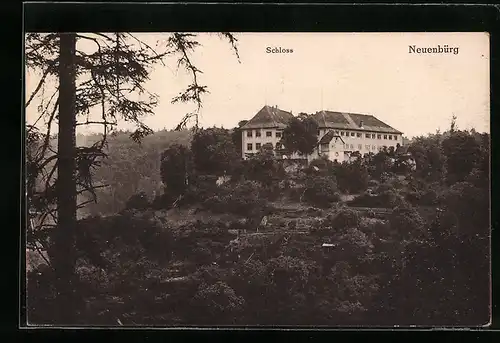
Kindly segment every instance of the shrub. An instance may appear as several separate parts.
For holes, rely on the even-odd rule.
[[[369,175],[367,167],[358,160],[353,162],[344,162],[341,164],[334,164],[333,170],[340,190],[344,192],[348,192],[353,194],[362,192],[366,190],[368,186],[369,179]]]
[[[203,203],[204,207],[216,213],[231,213],[243,216],[247,216],[264,209],[266,202],[259,196],[262,192],[261,186],[257,183],[253,181],[245,181],[234,185],[224,185],[215,196],[209,198]]]
[[[421,216],[415,209],[406,207],[399,207],[394,210],[389,219],[389,223],[392,231],[396,231],[400,233],[403,237],[408,238],[421,238],[425,233],[425,223]]]
[[[350,209],[342,209],[335,215],[329,215],[326,219],[324,223],[325,224],[336,229],[343,230],[349,228],[354,228],[359,226],[361,222],[361,217],[358,212]]]
[[[329,207],[332,203],[340,200],[340,194],[337,189],[337,185],[333,179],[329,177],[317,177],[313,178],[309,178],[306,182],[305,189],[303,194],[304,200],[312,205],[323,208]]]

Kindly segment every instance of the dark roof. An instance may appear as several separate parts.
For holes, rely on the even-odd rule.
[[[393,133],[398,133],[403,133],[391,127],[385,123],[371,115],[325,111],[319,111],[311,116],[317,121],[320,128],[350,129],[354,130],[371,131]]]
[[[319,144],[329,144],[334,137],[340,138],[342,141],[343,142],[344,142],[342,138],[338,135],[336,135],[334,130],[330,130],[324,135],[323,135],[319,141]]]
[[[276,107],[265,105],[254,117],[241,127],[242,129],[263,128],[285,128],[293,117],[292,113],[282,110]]]

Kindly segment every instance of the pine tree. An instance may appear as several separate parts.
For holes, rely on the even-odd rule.
[[[27,70],[40,73],[40,80],[25,104],[26,110],[37,97],[40,103],[38,107],[39,116],[33,125],[26,125],[26,137],[29,143],[27,154],[27,183],[28,207],[40,214],[40,227],[29,229],[28,239],[37,240],[46,248],[56,275],[58,291],[64,308],[60,314],[60,319],[69,323],[74,322],[75,311],[70,310],[75,306],[73,277],[75,264],[74,241],[77,218],[77,210],[90,201],[95,201],[95,189],[106,185],[93,185],[92,173],[105,155],[107,138],[116,126],[119,118],[135,124],[136,129],[130,137],[138,142],[153,131],[141,121],[145,115],[152,114],[157,102],[157,96],[148,92],[143,85],[148,80],[153,66],[163,62],[167,55],[178,55],[178,65],[185,68],[192,75],[192,83],[171,102],[192,102],[197,106],[194,112],[186,114],[177,128],[185,128],[193,118],[198,127],[198,114],[202,104],[202,97],[207,91],[207,87],[199,84],[198,75],[201,71],[191,62],[190,55],[199,45],[196,34],[174,33],[165,37],[163,47],[154,49],[131,33],[95,33],[89,34],[63,33],[42,34],[28,33],[25,42],[25,57]],[[89,147],[76,147],[76,128],[82,125],[102,125],[102,138]],[[221,37],[229,40],[237,55],[236,39],[231,33],[219,33]],[[92,43],[93,49],[78,49],[78,43],[84,41]],[[91,194],[90,200],[77,204],[79,194]],[[56,88],[47,96],[45,91],[54,83]],[[58,125],[58,134],[54,136],[53,131],[56,121]],[[100,120],[93,119],[97,109],[100,113]],[[45,132],[40,132],[38,126],[44,127]]]

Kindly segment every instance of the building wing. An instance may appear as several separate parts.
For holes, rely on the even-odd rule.
[[[402,134],[402,133],[383,122],[372,115],[349,113],[326,111],[321,111],[311,115],[317,122],[320,128],[327,128],[368,131],[386,133]]]

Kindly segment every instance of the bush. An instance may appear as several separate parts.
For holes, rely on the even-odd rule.
[[[353,194],[359,193],[364,191],[367,189],[369,181],[369,175],[367,167],[358,160],[353,162],[344,162],[341,164],[334,164],[333,170],[340,190],[346,192]]]
[[[350,228],[354,228],[359,226],[361,222],[361,217],[358,212],[350,209],[342,209],[335,215],[329,215],[326,219],[324,223],[326,225],[336,229],[343,230]]]
[[[389,219],[389,223],[392,231],[398,232],[402,237],[407,238],[421,238],[426,236],[425,228],[425,223],[421,216],[415,209],[406,207],[399,207],[394,210]]]
[[[231,213],[243,216],[247,216],[264,209],[266,202],[259,196],[262,192],[261,186],[257,183],[252,181],[245,181],[234,185],[225,185],[221,187],[218,193],[212,197],[207,199],[203,204],[204,207],[216,213]]]
[[[337,185],[333,179],[329,177],[317,177],[313,178],[309,178],[306,182],[305,189],[303,195],[305,201],[314,206],[322,208],[328,208],[332,203],[340,200],[340,194],[337,189]]]
[[[385,208],[393,208],[399,206],[406,206],[406,202],[404,198],[398,193],[391,189],[383,192],[377,195],[372,195],[369,193],[365,193],[347,203],[351,206],[360,207]]]

